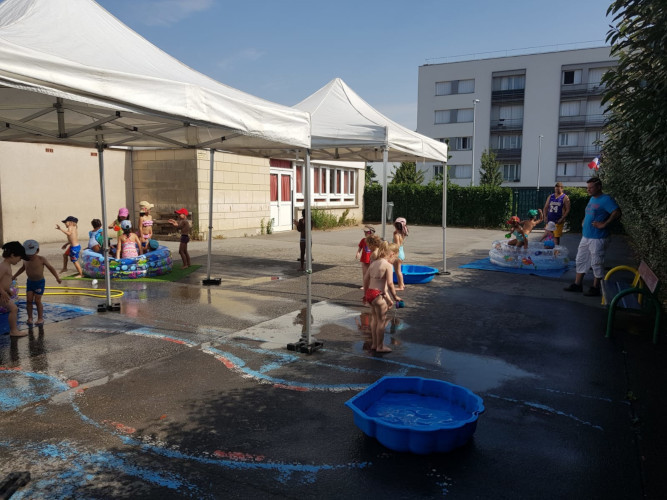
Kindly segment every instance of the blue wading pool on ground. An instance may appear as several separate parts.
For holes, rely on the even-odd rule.
[[[430,282],[439,271],[435,268],[427,266],[411,265],[404,265],[401,266],[401,270],[403,274],[405,284],[418,284]],[[397,277],[395,272],[392,280],[396,284],[397,282]]]
[[[345,404],[354,411],[354,423],[369,437],[374,437],[386,447],[396,451],[423,454],[438,452],[447,452],[463,445],[471,438],[476,429],[478,417],[485,409],[481,398],[466,388],[443,381],[418,377],[383,377],[349,400]]]

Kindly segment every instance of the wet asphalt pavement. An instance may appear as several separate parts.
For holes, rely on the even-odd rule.
[[[613,339],[604,339],[605,311],[596,299],[562,291],[575,275],[573,270],[555,279],[457,268],[487,255],[492,240],[502,238],[502,231],[448,229],[447,272],[427,284],[413,285],[400,294],[407,306],[392,313],[385,341],[394,351],[383,356],[366,351],[368,310],[361,304],[361,270],[354,256],[363,231],[354,228],[313,234],[312,331],[324,347],[310,355],[287,350],[285,345],[299,340],[305,322],[305,276],[298,271],[298,236],[296,232],[213,241],[212,276],[223,279],[220,286],[201,286],[206,274],[206,242],[190,244],[193,263],[204,266],[178,283],[113,282],[112,288],[124,290],[120,312],[97,313],[98,297],[61,295],[45,296],[47,323],[21,339],[0,338],[0,480],[11,472],[29,471],[32,479],[11,498],[445,498],[458,499],[487,498],[665,498],[667,434],[662,424],[665,413],[665,340],[655,347],[650,340],[651,324],[622,313]],[[483,398],[486,410],[470,443],[452,452],[424,456],[391,451],[360,432],[344,402],[384,375],[434,378],[465,386]],[[413,226],[406,244],[407,263],[442,267],[442,229]],[[611,244],[607,267],[634,262],[624,241],[618,236]],[[41,251],[59,269],[59,244],[46,244]],[[566,234],[562,240],[574,255],[580,236]],[[65,280],[65,286],[91,287],[90,280]],[[179,266],[176,242],[170,245]],[[56,286],[49,275],[46,286]]]

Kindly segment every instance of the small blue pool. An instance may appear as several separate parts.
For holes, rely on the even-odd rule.
[[[439,273],[438,269],[429,266],[409,265],[401,265],[401,270],[403,274],[405,284],[415,284],[428,283],[433,279],[435,275]],[[393,277],[393,282],[397,284],[397,277],[395,271]]]
[[[465,444],[475,432],[479,415],[484,412],[483,400],[468,389],[443,381],[418,377],[383,377],[349,400],[345,404],[354,411],[354,423],[367,435],[375,438],[386,447],[396,451],[423,454],[439,452],[448,452]]]

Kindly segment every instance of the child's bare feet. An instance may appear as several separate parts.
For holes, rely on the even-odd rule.
[[[85,277],[81,274],[79,274],[74,277],[78,278],[82,278]]]
[[[36,321],[35,325],[42,326],[44,324],[44,320],[43,318],[41,319],[38,318],[37,323]]]
[[[17,337],[21,337],[26,336],[29,334],[26,332],[22,332],[18,330],[10,330],[10,336]]]
[[[67,268],[64,268],[60,270],[59,273],[59,274],[63,274],[63,273],[67,272]]]
[[[376,352],[384,353],[393,352],[391,351],[393,350],[386,346],[382,346],[382,347],[376,349]]]
[[[32,324],[33,326],[33,320],[32,318],[28,318],[26,321],[26,324],[31,326]]]

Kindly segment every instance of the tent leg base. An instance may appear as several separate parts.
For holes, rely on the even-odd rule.
[[[99,304],[97,308],[97,312],[117,311],[121,311],[121,307],[120,303],[116,303],[118,304]]]
[[[438,271],[437,275],[446,276],[448,276],[452,274],[448,271],[445,271],[441,270],[439,271]]]
[[[307,354],[311,354],[316,351],[323,347],[323,342],[317,341],[311,342],[309,345],[305,339],[302,339],[295,343],[287,344],[287,350],[294,351]]]
[[[202,282],[203,285],[220,285],[221,283],[221,278],[206,278],[208,279],[204,279]]]

